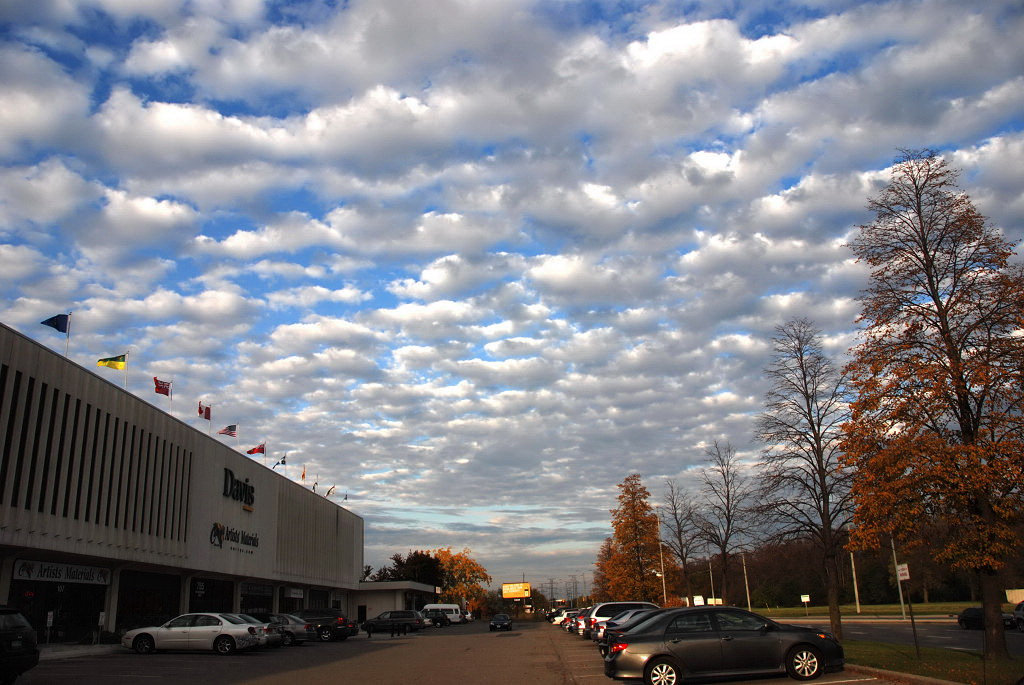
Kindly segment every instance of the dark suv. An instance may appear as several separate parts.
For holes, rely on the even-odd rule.
[[[368,632],[382,632],[389,631],[396,627],[403,632],[412,631],[417,631],[423,628],[425,624],[423,615],[419,611],[407,610],[392,610],[383,612],[373,619],[369,619],[363,623],[362,628]]]
[[[18,676],[36,666],[39,660],[36,631],[17,609],[0,606],[0,682],[12,684]]]
[[[342,610],[327,608],[315,608],[311,609],[302,609],[290,613],[310,623],[316,631],[321,641],[344,640],[351,636],[358,635],[359,627],[355,621],[349,619]]]

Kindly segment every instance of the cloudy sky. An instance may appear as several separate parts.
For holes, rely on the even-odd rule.
[[[164,408],[149,378],[173,379],[176,416],[205,432],[195,401],[213,404],[213,429],[239,424],[239,450],[267,441],[272,460],[289,453],[288,477],[298,480],[300,467],[366,520],[366,563],[379,567],[392,553],[441,546],[468,547],[499,581],[588,579],[622,478],[637,471],[657,497],[666,478],[692,484],[710,441],[727,441],[753,461],[752,425],[765,391],[762,375],[774,327],[796,316],[813,318],[838,356],[851,346],[866,272],[844,245],[868,216],[865,200],[884,183],[898,148],[935,147],[963,171],[962,184],[982,210],[1018,246],[1024,236],[1024,13],[1018,0],[782,1],[305,0],[8,0],[0,5],[0,271],[0,320],[63,353],[64,337],[37,322],[56,313],[74,311],[70,358],[120,384],[119,371],[95,367],[95,359],[130,351],[129,390]]]

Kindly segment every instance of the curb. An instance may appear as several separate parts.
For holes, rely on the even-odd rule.
[[[844,669],[852,672],[879,677],[893,682],[902,683],[906,683],[912,685],[963,685],[955,681],[951,681],[924,676],[891,671],[873,667],[863,666],[846,663]]]

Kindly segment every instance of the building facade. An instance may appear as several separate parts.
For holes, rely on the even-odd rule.
[[[0,323],[0,603],[18,607],[36,627],[58,640],[84,639],[98,630],[114,632],[164,619],[188,611],[287,611],[302,608],[337,607],[353,615],[369,601],[359,593],[363,564],[363,518],[296,483]]]

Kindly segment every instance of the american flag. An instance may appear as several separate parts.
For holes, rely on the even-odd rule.
[[[227,426],[218,431],[218,435],[219,434],[227,435],[233,437],[237,437],[237,425],[233,424],[228,426]]]

